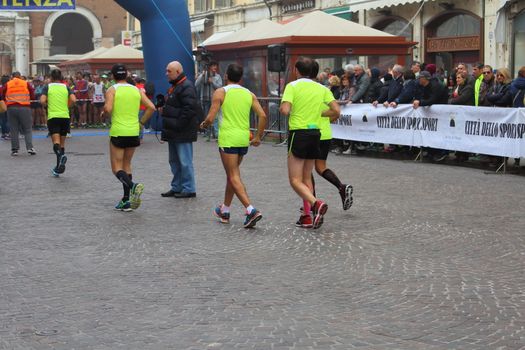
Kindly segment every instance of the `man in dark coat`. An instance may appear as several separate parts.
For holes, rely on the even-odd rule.
[[[169,146],[169,162],[173,177],[170,190],[162,194],[163,197],[188,198],[195,197],[196,192],[193,163],[193,148],[192,143],[197,140],[197,126],[198,122],[197,115],[198,111],[197,104],[198,102],[194,85],[188,80],[183,71],[182,65],[176,61],[169,63],[166,69],[166,75],[171,85],[168,92],[165,104],[162,111],[163,121],[163,128],[161,136],[162,140],[167,141]]]
[[[421,99],[417,99],[413,101],[413,107],[417,108],[420,106],[430,106],[434,104],[448,104],[448,92],[446,87],[439,82],[436,78],[432,78],[430,73],[427,71],[421,71],[419,77],[419,84],[421,87]]]
[[[421,71],[419,75],[419,81],[421,97],[422,98],[413,100],[413,108],[415,109],[421,106],[430,106],[434,104],[448,104],[448,89],[427,71]],[[440,162],[446,159],[449,151],[437,149],[430,149],[429,147],[427,156],[436,162]]]

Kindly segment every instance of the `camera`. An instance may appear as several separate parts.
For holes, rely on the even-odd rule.
[[[164,106],[165,104],[165,96],[161,94],[157,94],[159,95],[156,95],[156,99],[155,106],[156,108],[160,108]]]
[[[204,46],[199,46],[198,45],[197,50],[194,51],[195,58],[197,62],[207,64],[211,61],[212,54],[209,52],[207,50]]]

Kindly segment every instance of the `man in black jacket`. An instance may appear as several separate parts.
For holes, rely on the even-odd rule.
[[[432,78],[431,74],[427,71],[422,71],[419,75],[419,84],[421,87],[421,98],[413,101],[413,108],[417,108],[420,106],[430,106],[434,104],[448,104],[448,92],[446,87],[439,82],[436,78]]]
[[[413,100],[413,108],[415,109],[421,106],[430,106],[434,104],[448,104],[448,89],[439,82],[437,78],[431,76],[430,72],[426,71],[421,71],[419,75],[419,81],[421,97],[422,98]],[[446,159],[448,155],[448,151],[446,150],[428,148],[427,151],[427,157],[436,162],[440,162]]]
[[[197,115],[198,111],[197,106],[198,102],[194,85],[188,80],[183,72],[183,67],[179,62],[173,61],[167,65],[166,74],[171,85],[168,92],[165,104],[162,111],[163,121],[163,128],[161,136],[162,140],[167,141],[169,146],[169,162],[173,176],[170,190],[161,194],[164,197],[187,198],[195,197],[196,193],[193,163],[193,150],[192,143],[197,140]]]

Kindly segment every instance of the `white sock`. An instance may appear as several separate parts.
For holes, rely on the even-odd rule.
[[[252,212],[251,211],[255,208],[250,204],[247,208],[246,206],[246,211],[248,214]]]
[[[225,213],[229,213],[230,211],[230,207],[223,204],[221,208],[221,212]]]

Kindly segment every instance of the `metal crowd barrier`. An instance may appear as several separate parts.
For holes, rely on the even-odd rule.
[[[267,116],[267,123],[264,134],[263,139],[268,136],[278,138],[280,143],[285,139],[288,132],[288,121],[286,117],[281,116],[279,109],[281,99],[277,97],[257,97]],[[257,130],[257,119],[256,115],[252,112],[250,118],[250,126],[253,130]]]

